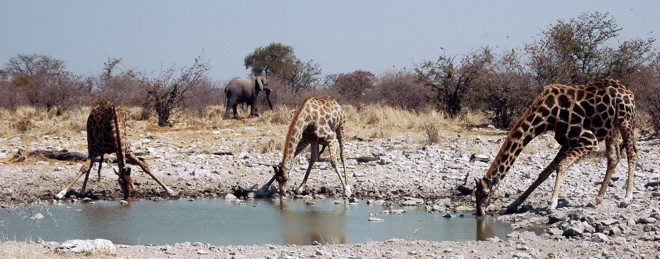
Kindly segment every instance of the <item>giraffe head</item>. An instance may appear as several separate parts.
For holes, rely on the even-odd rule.
[[[476,186],[474,191],[476,203],[476,216],[483,216],[487,207],[490,203],[491,199],[491,193],[494,192],[496,186],[499,181],[498,176],[491,180],[485,176],[480,179],[475,177],[475,182]]]
[[[275,177],[279,185],[278,189],[281,196],[285,196],[286,192],[286,184],[288,180],[288,177],[286,177],[286,173],[284,167],[280,165],[275,165],[273,166],[275,173]]]
[[[124,200],[129,201],[131,195],[131,191],[133,187],[133,183],[131,177],[131,168],[127,167],[120,171],[123,171],[118,173],[115,169],[115,173],[119,176],[118,181],[119,184],[123,194],[124,194]]]

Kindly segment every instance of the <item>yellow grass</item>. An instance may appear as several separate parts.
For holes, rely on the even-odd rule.
[[[152,114],[145,115],[143,109],[139,107],[122,108],[128,113],[127,125],[129,138],[142,138],[156,132],[169,134],[177,138],[193,138],[197,136],[208,138],[212,141],[210,131],[231,129],[232,136],[251,137],[259,137],[257,146],[253,147],[256,152],[271,152],[282,148],[282,142],[295,108],[281,105],[271,110],[261,111],[261,116],[256,118],[247,117],[248,112],[245,108],[240,110],[241,119],[223,120],[224,106],[208,106],[205,117],[201,117],[182,111],[176,111],[172,118],[175,122],[172,127],[159,127],[156,123],[156,116]],[[442,141],[443,135],[472,134],[464,127],[468,125],[483,124],[485,117],[469,113],[454,119],[449,119],[443,114],[433,110],[416,111],[406,110],[388,106],[372,105],[363,106],[359,109],[349,105],[342,106],[347,118],[344,137],[350,139],[357,137],[369,139],[388,138],[404,135],[421,136],[427,139],[429,143]],[[55,116],[54,112],[50,112],[32,107],[21,107],[15,111],[0,109],[0,138],[9,138],[20,136],[24,143],[29,143],[45,135],[61,137],[79,137],[81,133],[86,130],[86,121],[91,108],[85,107],[66,111],[60,116]]]

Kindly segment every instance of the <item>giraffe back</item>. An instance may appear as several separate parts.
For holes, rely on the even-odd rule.
[[[95,105],[90,114],[87,121],[87,129],[88,153],[90,158],[94,158],[104,154],[117,153],[119,159],[123,158],[127,150],[126,139],[126,113],[109,102],[102,102]]]
[[[294,149],[302,137],[306,138],[311,142],[323,143],[329,135],[334,134],[340,138],[346,118],[339,104],[333,99],[327,96],[311,97],[304,100],[295,112],[294,117],[288,129],[285,141],[283,165],[291,160],[293,155]]]
[[[516,134],[521,134],[531,128],[538,132],[550,130],[554,130],[556,139],[563,146],[573,139],[581,132],[585,130],[591,131],[599,141],[616,134],[621,124],[626,122],[633,123],[634,119],[634,94],[625,86],[616,80],[608,79],[596,81],[585,85],[572,86],[560,85],[553,85],[547,86],[544,92],[534,105],[536,106],[532,115],[520,119],[525,121],[521,123],[520,131]],[[538,134],[526,135],[525,143]]]

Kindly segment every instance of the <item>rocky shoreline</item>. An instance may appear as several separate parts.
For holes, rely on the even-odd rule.
[[[596,206],[593,202],[605,172],[605,160],[600,151],[569,168],[562,187],[558,209],[551,212],[546,211],[554,176],[540,186],[514,214],[498,214],[534,181],[539,172],[552,160],[559,147],[550,135],[543,135],[531,142],[517,160],[508,176],[502,180],[496,199],[489,209],[499,220],[512,222],[516,230],[508,240],[491,239],[486,241],[454,242],[435,242],[416,240],[393,240],[369,243],[308,246],[216,246],[209,244],[188,243],[165,246],[130,246],[115,244],[118,257],[199,257],[210,255],[241,258],[264,257],[482,257],[523,258],[546,257],[564,258],[569,257],[657,258],[660,251],[660,188],[660,140],[638,140],[639,157],[636,169],[633,203],[620,205],[624,193],[627,164],[622,158],[603,203]],[[431,144],[420,134],[406,133],[385,139],[369,139],[353,136],[345,144],[350,183],[357,199],[378,199],[402,202],[406,196],[419,199],[419,205],[441,211],[474,212],[474,202],[469,189],[474,187],[472,177],[482,177],[500,146],[505,132],[486,129],[477,129],[467,134],[445,133],[437,144]],[[223,198],[229,194],[248,194],[239,191],[261,186],[272,174],[271,164],[277,163],[281,155],[277,148],[281,130],[260,134],[265,130],[249,126],[223,130],[187,130],[151,133],[130,138],[131,148],[146,160],[157,176],[178,193],[177,197],[171,197],[138,168],[134,174],[136,199],[180,199]],[[26,139],[19,137],[0,139],[0,156],[5,162],[1,164],[0,187],[3,198],[0,205],[5,208],[27,203],[73,202],[75,197],[57,201],[52,198],[73,176],[80,166],[80,162],[62,161],[28,156],[22,163],[10,161],[19,148],[27,150],[66,150],[87,153],[83,133],[79,136],[42,136]],[[329,197],[341,194],[341,186],[329,163],[317,163],[302,194]],[[61,245],[48,242],[5,242],[0,242],[0,257],[35,257],[60,255],[55,249]],[[104,170],[100,182],[94,173],[88,188],[97,199],[118,200],[121,194],[114,175]],[[300,156],[295,163],[289,187],[301,182],[306,166],[306,158]],[[532,227],[542,227],[544,233],[540,235],[525,231]],[[359,161],[358,157],[375,157],[374,161]],[[73,187],[79,190],[82,180]]]

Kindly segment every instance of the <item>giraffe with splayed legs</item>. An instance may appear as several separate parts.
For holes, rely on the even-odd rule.
[[[619,160],[618,140],[623,139],[623,149],[628,155],[628,177],[624,203],[632,200],[634,169],[637,158],[634,135],[634,119],[635,113],[634,94],[617,80],[606,79],[580,86],[550,85],[533,101],[530,107],[515,124],[509,133],[500,150],[483,178],[475,180],[476,212],[478,216],[483,215],[499,183],[505,176],[524,147],[535,137],[547,131],[554,131],[555,140],[562,146],[556,156],[526,191],[507,207],[507,213],[515,212],[528,196],[556,170],[556,176],[552,196],[549,202],[549,210],[557,209],[560,186],[567,168],[595,149],[600,141],[605,141],[607,157],[607,167],[605,177],[595,201],[599,203],[603,200],[609,182]]]
[[[268,183],[262,187],[262,190],[269,188],[273,181],[277,180],[279,184],[279,192],[283,197],[285,194],[286,183],[288,179],[287,167],[298,154],[303,151],[306,147],[311,145],[311,155],[307,169],[303,180],[298,188],[305,185],[313,165],[318,159],[323,150],[327,147],[330,153],[330,162],[340,181],[347,197],[351,197],[351,191],[348,181],[343,150],[342,133],[345,122],[345,116],[339,104],[333,99],[324,95],[323,97],[312,97],[305,99],[297,109],[289,126],[285,140],[285,144],[281,163],[274,167],[275,173]],[[338,156],[342,163],[344,179],[343,180],[338,168]]]
[[[137,164],[171,195],[177,195],[174,191],[161,182],[151,171],[146,163],[137,158],[128,148],[126,140],[126,113],[109,102],[105,101],[96,104],[88,117],[87,124],[88,158],[81,167],[78,173],[70,183],[61,191],[55,197],[61,200],[67,192],[80,177],[85,173],[85,177],[80,194],[84,195],[86,186],[93,163],[95,158],[100,157],[98,173],[100,178],[100,173],[103,161],[103,154],[116,153],[119,171],[115,171],[119,177],[118,181],[124,196],[124,200],[130,200],[131,192],[133,185],[131,177],[131,169],[126,166],[127,157]]]

